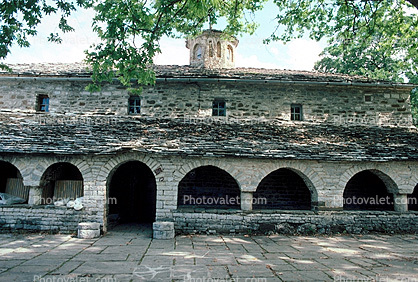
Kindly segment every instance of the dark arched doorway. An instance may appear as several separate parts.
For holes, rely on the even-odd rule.
[[[108,222],[116,219],[121,223],[151,223],[155,221],[156,207],[156,183],[154,175],[147,165],[138,161],[129,161],[119,166],[111,177],[109,184],[108,211]]]
[[[178,188],[178,207],[181,208],[189,207],[198,208],[234,209],[240,209],[240,204],[239,200],[240,194],[240,189],[235,179],[227,172],[215,166],[203,166],[191,170],[180,182]]]
[[[413,193],[410,195],[408,195],[408,210],[414,211],[418,211],[418,184],[417,184],[414,189]]]
[[[13,165],[9,163],[4,161],[0,161],[0,193],[5,193],[25,199],[27,202],[28,198],[29,190],[24,186],[23,181],[21,174],[17,168]]]
[[[41,177],[40,186],[42,189],[42,197],[41,204],[54,204],[55,201],[68,200],[73,200],[84,195],[83,182],[83,178],[81,173],[78,168],[74,165],[70,163],[64,162],[60,162],[49,166]]]
[[[393,194],[388,192],[388,188],[383,180],[375,173],[369,170],[365,170],[354,175],[348,182],[345,188],[343,196],[344,200],[344,204],[343,206],[344,210],[373,210],[390,211],[394,210],[393,198]]]
[[[259,184],[256,191],[253,195],[254,200],[253,209],[272,209],[295,210],[311,210],[311,193],[304,181],[297,173],[289,169],[283,168],[272,172],[263,179]]]

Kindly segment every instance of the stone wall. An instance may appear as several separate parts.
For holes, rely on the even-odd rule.
[[[342,124],[395,124],[408,125],[412,124],[411,110],[408,92],[400,88],[355,86],[330,86],[299,84],[239,82],[241,81],[222,82],[215,80],[211,82],[206,79],[205,82],[194,81],[184,82],[159,82],[153,87],[145,88],[141,98],[141,115],[148,116],[162,116],[193,118],[206,118],[212,116],[212,101],[216,98],[226,99],[227,118],[276,118],[290,120],[290,104],[302,104],[303,119],[307,121],[326,121]],[[50,99],[50,113],[83,114],[106,114],[127,115],[129,93],[117,83],[105,85],[101,93],[91,93],[84,90],[89,81],[67,80],[42,80],[36,81],[30,78],[19,80],[2,80],[0,87],[0,109],[7,110],[32,112],[36,110],[36,95],[48,95]],[[365,96],[370,96],[370,102],[365,101]]]
[[[185,210],[181,210],[174,213],[175,228],[178,233],[184,233],[188,234],[199,233],[215,234],[216,233],[242,233],[246,234],[257,233],[267,234],[271,233],[292,234],[321,234],[344,233],[358,234],[372,232],[397,233],[418,233],[418,212],[404,214],[393,212],[352,212],[334,211],[314,213],[315,212],[303,212],[265,211],[261,212],[211,211],[197,213]]]
[[[51,165],[60,162],[68,162],[77,167],[83,176],[84,194],[84,207],[81,218],[79,213],[72,211],[58,209],[51,209],[46,206],[35,206],[3,207],[0,211],[0,218],[15,220],[19,219],[28,220],[27,226],[38,225],[47,230],[60,225],[73,224],[81,219],[101,223],[106,231],[107,226],[108,196],[108,186],[114,172],[120,165],[130,161],[139,161],[145,164],[152,172],[155,178],[157,186],[156,221],[176,220],[176,222],[187,216],[191,226],[199,226],[200,223],[193,223],[194,218],[199,218],[200,222],[205,221],[208,213],[203,209],[197,212],[184,214],[177,210],[178,188],[179,182],[193,169],[204,166],[215,166],[230,174],[236,181],[241,191],[241,197],[243,193],[252,194],[264,178],[272,172],[282,168],[287,168],[297,173],[305,183],[311,192],[311,202],[317,204],[320,211],[326,209],[343,209],[343,192],[349,180],[359,172],[366,170],[372,171],[379,176],[385,184],[395,194],[397,199],[413,192],[418,183],[418,163],[414,162],[337,162],[294,160],[253,159],[231,158],[209,158],[149,155],[139,153],[130,152],[112,155],[100,156],[94,156],[6,155],[1,155],[0,160],[13,164],[19,171],[23,178],[24,185],[30,188],[29,202],[39,187],[43,175]],[[387,215],[399,221],[399,225],[409,225],[409,213],[377,213],[379,219]],[[227,214],[230,218],[239,221],[245,220],[240,210],[235,210],[233,214]],[[248,214],[245,218],[257,217],[259,213],[262,220],[265,213],[253,211],[254,215]],[[307,222],[311,222],[310,215],[319,218],[314,213],[308,212],[305,217]],[[9,227],[24,228],[22,224],[14,225],[16,221],[9,223]],[[222,223],[224,215],[216,215],[214,219]],[[341,217],[351,218],[349,213],[341,213]],[[272,217],[280,217],[283,212],[279,212]],[[270,222],[277,222],[276,218],[272,218]],[[367,212],[362,215],[374,214]],[[68,231],[73,227],[67,226]],[[178,225],[180,229],[184,225]],[[256,218],[254,225],[258,222]],[[362,216],[358,220],[362,221]]]
[[[45,206],[17,205],[12,205],[4,206],[0,205],[0,231],[22,230],[35,231],[46,231],[56,233],[58,232],[63,233],[74,233],[77,229],[78,223],[85,221],[91,221],[95,219],[90,217],[85,211],[77,211],[65,207]]]

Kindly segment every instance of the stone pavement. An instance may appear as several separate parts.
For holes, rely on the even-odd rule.
[[[121,225],[99,239],[78,239],[70,235],[20,234],[0,234],[0,281],[37,281],[41,282],[76,281],[194,281],[198,282],[229,281],[390,281],[418,281],[418,235],[390,235],[336,236],[329,237],[273,235],[269,236],[257,236],[231,235],[225,236],[209,235],[178,236],[172,240],[152,240],[150,227],[141,225]]]

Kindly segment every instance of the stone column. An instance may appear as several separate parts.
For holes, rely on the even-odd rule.
[[[408,199],[407,194],[394,194],[394,207],[395,211],[402,212],[407,212],[408,210]]]
[[[241,210],[247,211],[251,211],[252,209],[253,196],[253,192],[241,191]]]
[[[42,187],[36,186],[29,186],[29,195],[28,204],[31,205],[40,205],[42,201]]]

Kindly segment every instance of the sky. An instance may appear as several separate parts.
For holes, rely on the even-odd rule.
[[[255,19],[260,25],[255,34],[238,37],[239,44],[236,50],[236,67],[245,67],[302,70],[312,70],[314,63],[319,59],[319,55],[325,46],[325,42],[316,42],[307,38],[298,39],[285,44],[276,42],[265,45],[262,41],[269,36],[275,27],[274,17],[278,14],[278,7],[269,1],[264,9],[255,15]],[[61,44],[47,42],[48,33],[59,31],[57,27],[58,17],[52,16],[46,17],[38,27],[38,35],[30,39],[31,46],[28,48],[12,47],[11,52],[5,60],[6,63],[65,63],[80,62],[85,58],[84,51],[93,43],[100,42],[92,30],[91,24],[94,11],[80,10],[73,14],[69,20],[70,25],[76,29],[72,32],[62,35],[63,40]],[[164,38],[160,41],[162,53],[155,57],[155,64],[172,65],[189,65],[189,51],[185,46],[185,39],[178,39]],[[222,29],[222,26],[214,26],[215,29]]]

